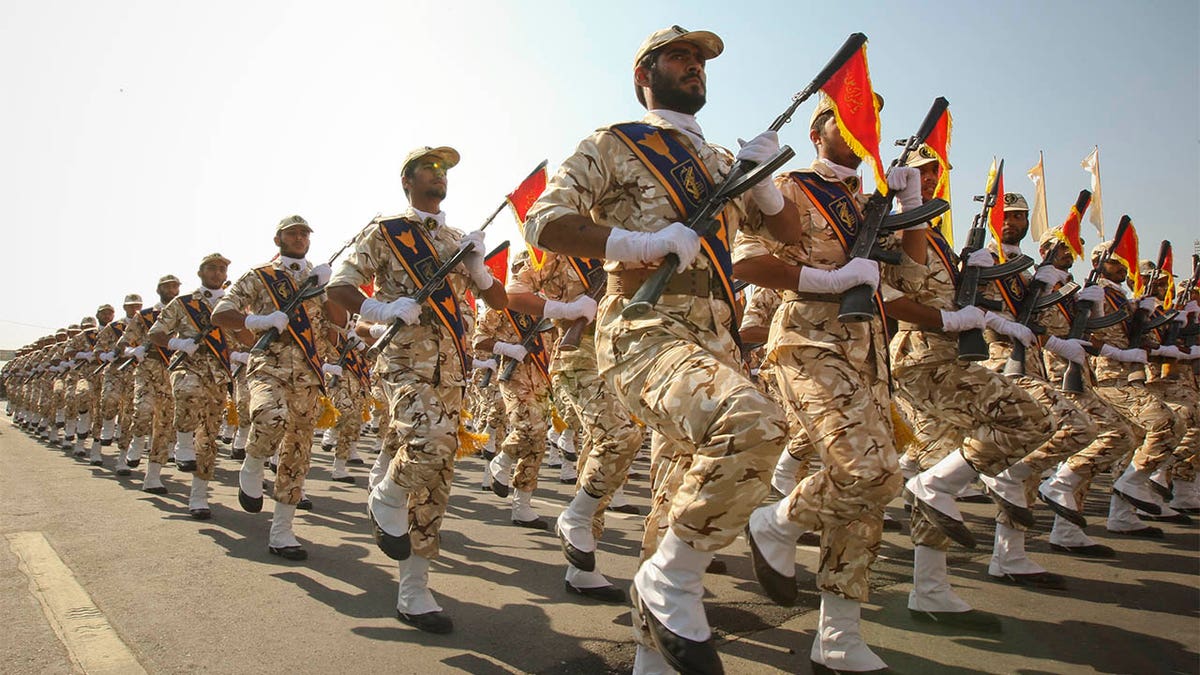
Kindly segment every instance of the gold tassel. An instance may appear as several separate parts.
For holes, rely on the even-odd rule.
[[[361,420],[365,423],[370,421],[372,416],[371,411],[371,406],[369,403],[363,406],[361,414]]]
[[[229,427],[235,428],[239,426],[239,417],[236,404],[232,399],[227,399],[225,409],[226,421]]]
[[[892,403],[891,408],[891,418],[894,428],[893,435],[897,453],[903,453],[910,446],[916,444],[918,441],[911,427],[905,418],[900,412],[896,405]]]
[[[556,433],[560,433],[569,427],[568,426],[565,421],[561,418],[556,409],[552,405],[551,410],[553,428]]]
[[[384,402],[373,396],[369,396],[368,401],[369,405],[375,409],[382,411],[384,408]]]
[[[332,427],[337,423],[340,413],[327,396],[322,396],[320,399],[321,412],[316,424],[316,429],[328,429]]]
[[[641,420],[635,416],[631,415],[632,420],[638,427],[645,428],[646,424]]]
[[[476,455],[480,453],[490,438],[489,434],[472,432],[460,423],[458,430],[459,447],[456,455],[457,459]]]

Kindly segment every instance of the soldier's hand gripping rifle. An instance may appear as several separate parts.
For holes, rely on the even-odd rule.
[[[1000,160],[996,175],[986,194],[975,199],[984,202],[981,211],[975,216],[965,245],[960,256],[959,282],[955,300],[958,309],[973,305],[984,305],[980,296],[980,282],[1001,279],[1023,271],[1033,264],[1033,259],[1026,255],[1020,255],[1001,264],[988,267],[981,267],[968,264],[970,255],[975,252],[984,249],[987,219],[999,196],[998,191],[1005,161]],[[988,348],[981,329],[970,329],[959,333],[958,344],[958,360],[981,361],[989,357]]]
[[[1128,318],[1128,314],[1124,311],[1109,313],[1094,322],[1091,317],[1095,306],[1090,302],[1075,302],[1075,309],[1067,339],[1079,339],[1086,340],[1092,331],[1113,325]],[[1114,236],[1112,245],[1107,248],[1096,262],[1085,283],[1085,288],[1096,285],[1105,265],[1111,258],[1113,250],[1117,248],[1129,229],[1131,221],[1128,215],[1123,215]],[[1072,393],[1083,393],[1083,367],[1079,364],[1070,360],[1064,373],[1061,391]]]
[[[584,331],[589,322],[586,318],[576,318],[564,333],[558,344],[558,350],[566,352],[577,350]],[[597,265],[588,275],[588,284],[589,288],[586,295],[597,302],[605,294],[607,285],[607,274],[602,265]]]
[[[884,251],[878,247],[877,241],[881,231],[902,229],[928,221],[949,209],[949,204],[942,199],[934,199],[913,210],[889,216],[896,191],[888,189],[886,196],[877,188],[864,207],[864,218],[849,253],[850,258],[867,258],[899,265],[899,256],[892,252]],[[850,289],[842,294],[838,319],[843,322],[858,322],[870,320],[875,316],[874,291],[870,286],[863,284]],[[907,139],[896,142],[903,148],[899,157],[892,163],[892,167],[903,166],[911,152],[916,152],[926,140],[948,107],[948,100],[939,96],[934,101],[916,133]]]
[[[1172,321],[1171,325],[1167,330],[1163,342],[1164,346],[1176,344],[1181,338],[1194,337],[1200,328],[1200,324],[1193,320],[1192,314],[1188,314],[1186,321],[1180,322]],[[1176,298],[1174,310],[1183,311],[1191,298],[1191,290],[1195,285],[1197,275],[1200,271],[1200,255],[1193,255],[1193,265],[1192,272],[1187,284],[1179,284],[1179,290]],[[1190,344],[1185,342],[1184,351],[1190,352]]]
[[[716,225],[716,218],[730,201],[748,190],[761,181],[769,179],[774,172],[793,157],[795,152],[785,144],[774,157],[760,165],[744,160],[735,162],[726,176],[685,224],[701,237],[708,235]],[[867,40],[863,33],[853,33],[831,59],[805,88],[793,96],[791,104],[768,126],[768,131],[778,131],[789,121],[798,107],[815,93],[860,50]],[[660,298],[668,282],[678,269],[679,259],[675,253],[667,253],[662,264],[643,284],[622,311],[621,316],[627,319],[636,319],[651,311]]]
[[[1024,299],[1016,314],[1015,321],[1032,329],[1036,333],[1045,331],[1039,327],[1034,327],[1032,319],[1034,312],[1053,305],[1077,291],[1079,286],[1071,284],[1064,285],[1059,291],[1047,294],[1047,285],[1035,278],[1028,283]],[[1020,340],[1013,340],[1010,354],[1003,371],[1006,376],[1025,376],[1026,346]],[[1081,220],[1090,203],[1092,194],[1089,190],[1081,190],[1069,218],[1077,218]],[[1051,265],[1065,244],[1060,240],[1046,253],[1037,269]]]
[[[1140,346],[1144,338],[1149,331],[1154,330],[1173,320],[1177,312],[1165,307],[1162,315],[1152,320],[1150,316],[1150,310],[1139,307],[1135,310],[1131,323],[1129,341],[1129,348],[1136,348]],[[1165,239],[1161,244],[1157,264],[1143,288],[1137,302],[1149,297],[1153,297],[1153,289],[1161,277],[1162,270],[1167,260],[1171,255],[1171,243]],[[1134,274],[1140,273],[1135,270]]]
[[[338,357],[333,365],[340,369],[344,369],[351,353],[362,341],[362,340],[350,330],[350,334],[344,338],[342,346],[338,353]],[[339,381],[341,376],[335,374],[331,374],[327,384],[327,390],[332,391]]]
[[[548,319],[543,319],[536,323],[529,332],[521,336],[523,340],[518,344],[528,352],[533,353],[530,348],[542,333],[553,328],[553,323]],[[506,360],[504,367],[497,379],[502,382],[507,382],[513,377],[516,367],[522,362],[515,359],[510,358]],[[489,370],[480,386],[487,386],[490,380],[490,375],[491,371]]]

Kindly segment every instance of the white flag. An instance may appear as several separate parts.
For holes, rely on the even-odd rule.
[[[1081,164],[1085,171],[1091,173],[1091,184],[1092,200],[1087,219],[1097,228],[1101,241],[1105,239],[1101,200],[1100,165],[1099,160],[1098,145],[1088,156],[1084,158]]]
[[[1027,176],[1035,185],[1034,204],[1030,213],[1030,231],[1033,242],[1040,242],[1043,236],[1049,231],[1044,170],[1043,154],[1039,150],[1039,162],[1027,172]]]

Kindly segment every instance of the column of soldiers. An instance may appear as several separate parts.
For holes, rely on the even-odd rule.
[[[292,526],[309,472],[314,429],[326,406],[338,411],[321,442],[334,453],[332,480],[351,484],[361,430],[373,416],[379,435],[365,518],[381,551],[398,563],[397,619],[421,630],[444,634],[454,627],[429,587],[430,562],[436,557],[456,464],[472,428],[487,432],[483,488],[510,499],[512,524],[549,529],[532,505],[554,406],[578,433],[578,489],[553,523],[566,561],[565,591],[605,602],[632,603],[637,672],[721,673],[721,662],[704,609],[704,576],[716,553],[744,533],[758,584],[779,605],[796,603],[795,547],[807,537],[820,549],[818,629],[809,652],[815,672],[886,672],[887,665],[864,640],[860,614],[885,525],[884,507],[902,494],[912,510],[913,580],[907,606],[916,620],[967,631],[1001,631],[998,618],[972,608],[951,588],[947,555],[950,545],[977,546],[956,499],[979,480],[997,506],[989,580],[1035,588],[1065,589],[1066,581],[1031,558],[1024,544],[1039,499],[1054,513],[1051,549],[1071,556],[1114,557],[1114,550],[1087,537],[1083,504],[1097,474],[1114,474],[1106,531],[1117,535],[1162,538],[1148,518],[1184,523],[1199,510],[1200,415],[1194,335],[1200,316],[1195,278],[1180,286],[1183,298],[1166,306],[1167,279],[1145,260],[1133,271],[1107,255],[1111,241],[1091,249],[1100,281],[1036,312],[1037,333],[1021,322],[1012,296],[1034,286],[1068,289],[1074,254],[1051,235],[1036,243],[1050,263],[985,290],[996,310],[955,304],[961,269],[990,267],[1019,253],[1029,228],[1028,203],[1019,193],[1005,194],[1001,240],[960,260],[939,228],[923,222],[883,238],[900,262],[887,266],[849,253],[864,218],[858,164],[827,99],[816,106],[807,131],[815,156],[809,166],[759,183],[724,208],[715,234],[702,237],[684,223],[735,161],[764,162],[780,151],[777,132],[760,133],[733,153],[708,141],[695,115],[706,103],[706,63],[725,49],[717,34],[673,27],[652,33],[634,54],[633,81],[645,118],[602,128],[580,142],[530,211],[522,235],[545,255],[518,254],[505,284],[484,263],[484,233],[456,230],[441,207],[460,153],[449,147],[418,147],[400,165],[408,210],[375,220],[356,236],[338,266],[307,261],[312,227],[298,215],[280,220],[273,236],[280,255],[227,284],[228,259],[215,252],[199,261],[199,288],[182,296],[178,277],[162,276],[153,308],[131,293],[118,320],[112,306],[21,349],[1,374],[13,422],[37,437],[102,467],[105,448],[117,445],[115,472],[128,477],[148,452],[141,490],[164,494],[163,467],[192,474],[188,511],[197,520],[213,517],[208,500],[223,416],[239,468],[238,503],[248,513],[263,510],[268,463],[276,464],[268,552],[292,561],[308,557]],[[648,429],[653,439],[652,497],[629,595],[599,571],[605,508],[619,495]],[[940,165],[924,147],[887,175],[901,214],[932,199]],[[1074,309],[1088,303],[1093,316],[1140,311],[1162,326],[1131,342],[1130,322],[1112,324],[1081,340],[1070,333]],[[652,312],[632,318],[621,311],[669,253],[680,263]],[[874,319],[847,324],[838,318],[842,294],[862,285],[877,293]],[[982,362],[958,359],[958,335],[984,330],[990,352]],[[1132,301],[1122,287],[1130,273],[1161,280]],[[1068,366],[1085,370],[1082,392],[1060,390]],[[1023,375],[1003,374],[1017,344],[1024,348]],[[756,286],[744,316],[734,277]],[[910,427],[915,440],[901,446],[898,426]],[[478,319],[468,289],[486,305]]]

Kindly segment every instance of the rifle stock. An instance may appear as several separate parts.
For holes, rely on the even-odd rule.
[[[1086,281],[1085,288],[1096,284],[1105,264],[1111,257],[1112,252],[1124,237],[1131,223],[1129,215],[1123,215],[1120,221],[1113,239],[1113,243],[1096,262]],[[1075,311],[1067,339],[1085,339],[1090,332],[1088,327],[1093,308],[1093,303],[1087,302],[1082,303],[1076,302]],[[1080,393],[1084,392],[1083,381],[1083,367],[1075,362],[1068,362],[1061,386],[1061,390],[1070,393]]]

